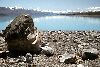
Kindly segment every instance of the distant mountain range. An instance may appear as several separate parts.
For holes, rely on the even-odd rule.
[[[60,15],[75,15],[88,16],[100,16],[100,7],[91,7],[93,8],[89,8],[85,10],[76,11],[72,11],[65,13],[60,13]]]
[[[16,9],[16,8],[2,7],[0,7],[0,16],[16,16],[22,14],[28,14],[34,17],[38,17],[49,16],[53,16],[58,14],[56,13],[50,12],[46,12],[34,10],[30,9],[29,11],[29,9],[19,8]]]
[[[73,15],[86,16],[100,16],[100,11],[94,11],[96,12],[89,11],[87,12],[74,12],[64,13],[60,13],[60,15],[67,15],[65,16],[69,15]]]
[[[54,11],[46,10],[48,11],[42,10],[38,10],[34,9],[36,10],[32,9],[27,9],[21,8],[11,7],[13,8],[9,7],[0,7],[0,16],[16,16],[22,14],[28,14],[32,16],[34,18],[47,16],[51,16],[62,15],[66,16],[71,15],[78,15],[85,16],[89,16],[93,15],[91,16],[95,15],[99,15],[100,17],[100,10],[92,10],[94,9],[90,10],[91,9],[84,11],[73,11],[75,12],[71,11],[70,12],[64,11]]]

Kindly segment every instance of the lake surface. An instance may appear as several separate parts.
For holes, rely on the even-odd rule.
[[[71,16],[51,16],[47,17],[36,18],[32,19],[34,20],[35,27],[36,27],[40,30],[70,30],[68,31],[73,30],[100,30],[100,17],[85,17]],[[8,16],[3,16],[1,17],[0,15],[0,30],[1,30],[5,29],[7,25],[11,22],[14,17],[13,18]]]
[[[38,29],[43,30],[100,30],[100,17],[83,17],[69,16],[54,16],[52,17],[46,17],[34,19],[35,23],[35,25]]]

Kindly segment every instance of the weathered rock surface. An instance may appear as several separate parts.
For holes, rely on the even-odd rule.
[[[38,33],[38,31],[34,29],[34,23],[31,17],[31,16],[23,14],[21,15],[16,17],[11,23],[12,24],[9,24],[6,28],[3,33],[5,36],[5,41],[7,42],[8,46],[8,50],[12,52],[17,52],[15,53],[19,52],[17,53],[23,52],[21,53],[26,52],[24,53],[30,52],[35,53],[33,52],[38,52],[39,50],[39,46],[38,45],[39,41],[38,36],[39,38]]]
[[[3,58],[7,56],[8,51],[7,50],[7,43],[5,41],[5,37],[1,36],[4,34],[0,35],[0,57],[4,57]]]
[[[92,48],[90,49],[83,49],[82,58],[83,60],[87,60],[88,59],[93,60],[97,58],[98,58],[99,51],[96,49]]]

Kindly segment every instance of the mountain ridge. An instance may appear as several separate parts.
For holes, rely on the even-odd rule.
[[[5,16],[16,16],[22,14],[28,14],[34,17],[39,17],[43,16],[41,17],[46,16],[53,16],[58,14],[51,12],[44,12],[30,9],[19,8],[15,9],[17,8],[4,7],[0,7],[0,15]]]

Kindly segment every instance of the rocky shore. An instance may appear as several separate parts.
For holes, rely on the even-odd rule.
[[[34,27],[34,23],[32,19],[29,15],[21,15],[17,17],[11,22],[11,23],[4,31],[0,32],[0,67],[100,67],[100,31],[60,31],[62,30],[56,31],[39,31]]]
[[[33,54],[33,55],[31,54],[30,56],[32,60],[29,61],[32,63],[28,63],[26,60],[27,58],[26,56],[28,55],[24,56],[20,56],[16,58],[15,58],[6,57],[6,59],[2,58],[0,58],[0,65],[3,66],[8,66],[6,65],[15,66],[27,66],[29,65],[35,67],[67,67],[65,66],[70,67],[100,67],[100,32],[98,31],[43,31],[42,30],[41,35],[42,46],[46,46],[50,47],[54,50],[54,54],[51,56],[49,56],[49,57],[44,54],[41,54],[43,53],[36,55],[38,54]],[[62,58],[62,56],[66,56],[67,58]],[[63,61],[61,60],[66,60],[66,61],[67,62]],[[72,56],[70,55],[71,53],[72,55]],[[67,60],[65,59],[69,59]],[[66,54],[68,55],[65,55]],[[97,56],[99,57],[96,57]],[[76,59],[73,59],[74,58]]]

